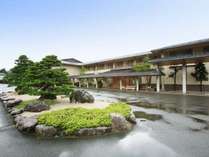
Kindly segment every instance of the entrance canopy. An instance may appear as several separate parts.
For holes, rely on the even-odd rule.
[[[113,70],[109,70],[111,71],[95,74],[86,74],[82,75],[70,76],[70,78],[102,78],[119,77],[135,77],[139,76],[137,77],[144,76],[160,76],[161,74],[160,72],[154,69],[147,71],[141,72],[137,72],[131,69],[115,69]]]

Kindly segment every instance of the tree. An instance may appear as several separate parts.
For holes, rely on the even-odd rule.
[[[150,58],[149,60],[149,57],[145,57],[143,60],[143,62],[139,64],[134,65],[133,68],[134,71],[141,72],[147,71],[151,69],[151,64],[149,62]],[[151,84],[151,76],[147,76],[145,77],[147,86],[150,86]]]
[[[195,81],[199,81],[200,83],[200,91],[202,91],[203,87],[202,82],[204,81],[208,81],[208,72],[205,66],[206,65],[201,62],[200,62],[196,64],[194,70],[196,70],[192,73],[190,74],[197,80]]]
[[[11,85],[17,86],[16,87],[16,91],[19,93],[24,93],[22,87],[23,89],[23,79],[27,70],[31,65],[32,67],[33,62],[31,60],[30,61],[26,55],[22,55],[16,60],[15,61],[15,67],[10,70],[6,75],[4,78],[4,81]]]
[[[133,70],[139,72],[141,72],[146,71],[151,69],[151,64],[149,62],[149,57],[145,57],[143,60],[143,63],[137,64],[133,66]]]
[[[6,74],[7,72],[5,68],[1,69],[0,68],[0,73]]]
[[[169,74],[169,77],[173,78],[174,82],[174,90],[176,90],[176,78],[178,70],[177,67],[174,67],[173,71]]]
[[[40,95],[40,99],[55,99],[58,94],[68,95],[71,91],[72,90],[72,86],[69,80],[68,75],[65,71],[65,69],[61,67],[61,61],[58,60],[56,56],[52,55],[50,56],[46,56],[46,57],[42,59],[42,61],[34,63],[33,65],[28,68],[24,79],[23,88],[26,92],[27,93],[33,95]]]

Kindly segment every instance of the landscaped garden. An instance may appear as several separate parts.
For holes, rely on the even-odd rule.
[[[104,127],[109,127],[112,125],[112,121],[110,115],[112,113],[117,113],[127,118],[131,115],[131,110],[129,106],[127,104],[123,103],[114,103],[104,109],[94,109],[76,108],[72,108],[64,109],[43,114],[38,117],[38,123],[40,124],[44,124],[44,125],[57,127],[62,129],[69,133],[74,133],[79,130],[83,128],[94,128],[103,126]]]
[[[109,103],[111,102],[102,102],[95,100],[91,94],[83,90],[78,90],[74,88],[68,78],[68,75],[62,67],[60,62],[56,56],[47,56],[39,62],[33,62],[23,55],[16,60],[16,66],[7,73],[5,80],[8,84],[16,87],[15,92],[1,94],[0,99],[3,102],[4,106],[12,116],[18,130],[22,132],[30,133],[46,137],[60,136],[71,137],[92,136],[101,135],[119,132],[125,132],[131,130],[136,122],[135,118],[129,105],[125,103],[119,102]]]

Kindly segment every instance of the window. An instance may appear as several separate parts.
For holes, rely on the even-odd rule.
[[[192,49],[184,49],[186,50],[173,51],[169,53],[169,56],[172,57],[187,56],[192,56],[193,54]]]
[[[205,54],[209,54],[209,46],[207,46],[203,48],[203,53]]]

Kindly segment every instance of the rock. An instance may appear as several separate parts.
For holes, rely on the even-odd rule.
[[[112,113],[110,114],[112,121],[112,131],[115,132],[122,132],[130,130],[133,128],[133,124],[127,121],[125,117],[117,113]]]
[[[77,134],[76,132],[76,135],[81,136],[92,136],[96,134],[96,132],[94,128],[82,128],[84,129],[80,129],[78,132]]]
[[[13,116],[23,113],[24,111],[25,110],[21,109],[12,108],[12,110],[10,114]]]
[[[1,100],[4,101],[15,100],[15,98],[4,96],[6,97],[1,97]]]
[[[78,136],[94,136],[103,135],[111,132],[111,127],[98,127],[96,128],[84,128],[79,130],[76,134]]]
[[[25,111],[34,112],[40,112],[45,110],[49,110],[49,106],[46,104],[42,102],[35,102],[37,103],[28,104],[24,109]]]
[[[94,97],[88,92],[84,90],[74,90],[70,95],[70,102],[73,103],[93,103],[94,101]]]
[[[8,113],[11,113],[12,112],[12,108],[6,108]]]
[[[4,95],[0,96],[0,98],[1,102],[2,101],[6,98],[8,98],[8,96],[7,95]]]
[[[103,135],[111,132],[112,128],[110,127],[97,127],[96,130],[96,135]]]
[[[15,118],[14,122],[15,121],[17,129],[24,132],[33,132],[37,123],[37,117],[35,116],[30,117],[26,117],[19,115]]]
[[[127,119],[128,121],[134,124],[138,123],[136,122],[136,118],[133,112],[132,111],[130,115]]]
[[[35,127],[35,130],[36,134],[44,137],[52,137],[56,135],[57,133],[57,129],[52,126],[38,125]]]
[[[23,101],[20,99],[16,99],[14,100],[10,100],[6,102],[8,103],[5,103],[7,107],[8,108],[13,107],[17,105]]]
[[[6,93],[1,93],[0,96],[0,101],[1,99],[2,98],[7,96]]]

